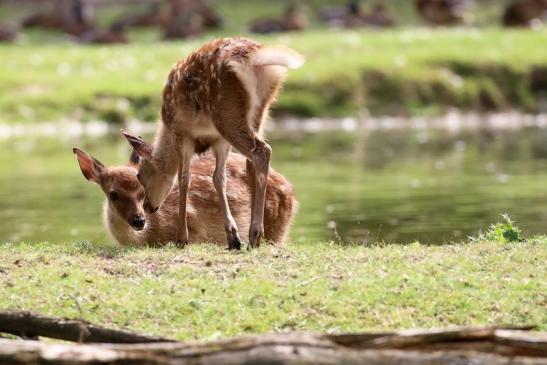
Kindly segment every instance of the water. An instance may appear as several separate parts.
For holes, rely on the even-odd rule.
[[[273,167],[288,177],[295,186],[300,207],[291,235],[292,242],[333,240],[343,242],[371,243],[377,241],[439,243],[465,239],[501,219],[500,214],[508,213],[528,235],[545,233],[547,218],[547,130],[533,123],[521,123],[518,128],[450,128],[408,123],[413,128],[402,128],[402,124],[389,123],[390,127],[362,129],[346,121],[334,128],[294,128],[294,124],[268,132],[274,154]],[[62,130],[47,138],[20,134],[0,141],[0,241],[55,242],[70,242],[84,240],[95,242],[111,241],[101,225],[103,194],[97,186],[83,179],[71,150],[73,146],[82,147],[106,164],[119,164],[127,161],[128,147],[117,134],[79,136]]]

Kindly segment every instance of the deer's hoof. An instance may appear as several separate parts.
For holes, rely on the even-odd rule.
[[[188,243],[188,241],[186,240],[177,239],[176,243],[177,247],[182,248],[184,248]]]
[[[249,249],[254,248],[259,248],[260,246],[261,236],[262,238],[263,234],[261,231],[258,231],[254,232],[250,232]]]
[[[237,228],[233,227],[235,228],[228,228],[226,229],[228,245],[228,249],[231,250],[240,250],[241,248],[241,242],[238,233]]]
[[[232,236],[228,243],[228,249],[231,250],[241,250],[241,242],[238,236]]]

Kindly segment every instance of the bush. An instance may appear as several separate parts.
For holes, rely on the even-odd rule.
[[[521,229],[517,227],[507,214],[502,214],[503,222],[499,222],[492,224],[488,230],[484,233],[480,232],[477,237],[471,237],[471,242],[487,241],[505,243],[521,242],[525,240],[524,239]]]

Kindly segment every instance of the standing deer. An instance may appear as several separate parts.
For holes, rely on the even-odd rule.
[[[65,32],[72,35],[78,36],[95,28],[94,19],[94,4],[88,1],[76,0],[56,0],[52,3],[53,7],[50,11],[35,13],[22,20],[22,26],[25,28],[38,27],[63,30]]]
[[[422,17],[428,22],[436,26],[447,26],[459,24],[464,22],[466,10],[470,6],[471,2],[470,0],[415,0],[414,3],[417,10]]]
[[[547,0],[513,0],[505,8],[502,20],[503,25],[507,27],[528,27],[533,25],[535,19],[540,23],[543,21],[547,21]]]
[[[277,95],[288,68],[297,68],[303,64],[303,57],[290,49],[267,47],[249,39],[241,38],[230,38],[211,41],[175,65],[170,72],[163,93],[161,120],[154,144],[150,145],[141,138],[122,132],[142,160],[139,166],[138,178],[145,190],[145,210],[153,212],[159,209],[169,193],[174,177],[177,173],[180,193],[177,241],[183,245],[188,242],[187,213],[188,189],[191,181],[190,168],[191,159],[194,153],[202,153],[212,147],[216,161],[213,182],[219,196],[224,218],[224,225],[229,249],[241,249],[241,244],[237,226],[229,207],[226,194],[226,161],[233,146],[247,158],[247,171],[253,181],[251,202],[252,208],[251,222],[249,230],[249,247],[258,247],[264,231],[263,221],[266,187],[268,178],[271,149],[262,137],[262,130],[270,105]]]
[[[0,24],[0,43],[3,42],[12,42],[16,40],[18,36],[18,33],[16,29],[8,26],[6,25]]]
[[[258,19],[252,22],[249,30],[254,33],[259,33],[266,34],[279,32],[300,31],[308,27],[309,23],[307,13],[307,9],[300,1],[293,0],[289,4],[281,18],[272,18]]]
[[[81,171],[86,179],[96,183],[101,187],[107,198],[104,208],[104,218],[106,227],[117,242],[123,245],[134,245],[138,246],[162,244],[175,241],[176,237],[178,214],[179,190],[177,184],[174,184],[161,208],[155,214],[145,213],[143,208],[144,190],[137,178],[138,156],[133,153],[127,165],[106,167],[100,162],[80,149],[74,148]],[[221,244],[225,242],[225,236],[220,205],[211,177],[216,162],[209,153],[193,160],[191,170],[192,180],[187,209],[188,215],[189,240],[193,242]],[[297,208],[297,204],[291,184],[280,174],[272,170],[269,177],[266,195],[265,216],[265,239],[275,244],[282,245],[285,241],[290,226]],[[242,227],[248,227],[250,219],[251,182],[246,172],[245,157],[231,153],[226,163],[231,178],[228,182],[229,192],[228,197],[235,221]]]

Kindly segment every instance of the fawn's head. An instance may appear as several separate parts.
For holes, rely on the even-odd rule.
[[[173,176],[161,169],[158,162],[153,157],[153,147],[140,137],[134,136],[122,131],[122,133],[131,145],[136,153],[140,157],[140,161],[138,165],[138,172],[137,176],[138,180],[144,188],[145,194],[144,208],[147,213],[155,213],[162,205],[171,190],[173,183]],[[176,159],[176,156],[171,157]]]
[[[81,171],[87,180],[97,183],[101,188],[107,197],[109,206],[117,216],[126,222],[134,229],[139,231],[145,228],[146,221],[143,209],[144,195],[144,190],[136,176],[137,170],[138,156],[133,154],[127,166],[106,167],[99,161],[82,150],[73,147],[73,152],[76,154]]]

